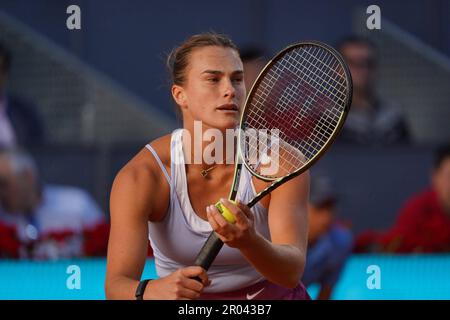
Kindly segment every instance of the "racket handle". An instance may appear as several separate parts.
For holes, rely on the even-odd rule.
[[[197,256],[194,264],[197,266],[200,266],[207,271],[216,257],[220,251],[224,244],[218,237],[214,230],[210,235]],[[235,217],[221,202],[217,202],[215,205],[224,218],[231,223],[235,223]],[[200,282],[202,280],[198,277],[194,277],[194,279]],[[236,202],[232,200],[229,201],[236,204]]]
[[[218,254],[223,246],[224,243],[218,237],[215,232],[212,232],[205,243],[197,256],[194,264],[197,266],[201,266],[203,269],[208,270],[215,258]]]

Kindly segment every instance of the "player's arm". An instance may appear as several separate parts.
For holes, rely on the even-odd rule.
[[[106,299],[135,299],[135,291],[139,283],[146,259],[148,247],[148,222],[149,216],[152,212],[152,198],[155,193],[155,183],[157,179],[151,171],[141,167],[129,166],[121,170],[114,180],[110,200],[111,226],[108,246],[107,267],[105,286]]]
[[[245,206],[239,204],[240,210],[227,201],[226,205],[236,217],[236,223],[233,225],[229,223],[213,208],[208,215],[208,219],[221,240],[230,246],[238,248],[250,263],[268,280],[283,286],[292,288],[297,285],[304,271],[306,256],[308,223],[307,222],[307,204],[309,193],[309,173],[304,173],[279,187],[271,193],[268,216],[271,242],[255,231],[252,219],[252,212]]]
[[[112,188],[110,205],[111,217],[111,228],[108,246],[107,271],[105,286],[106,299],[135,299],[135,291],[138,286],[146,260],[148,245],[148,221],[158,220],[159,211],[165,210],[160,208],[164,197],[168,195],[168,190],[162,192],[164,184],[168,188],[167,182],[163,180],[162,175],[154,174],[160,169],[154,160],[153,169],[145,165],[136,165],[125,168],[117,175]],[[195,299],[200,295],[205,286],[210,284],[205,270],[197,266],[188,266],[177,270],[165,277],[150,281],[145,289],[144,300],[151,299]],[[202,279],[201,283],[192,278],[196,277]]]
[[[263,275],[270,281],[289,287],[295,287],[298,283],[303,273],[306,259],[307,237],[308,228],[307,215],[307,205],[309,194],[309,177],[308,173],[304,173],[281,186],[272,192],[271,195],[268,213],[271,241],[268,240],[261,236],[257,237],[252,245],[245,247],[242,251],[247,258],[255,267]],[[259,249],[252,252],[252,247]]]

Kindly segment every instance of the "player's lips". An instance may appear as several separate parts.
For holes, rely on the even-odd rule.
[[[238,112],[239,110],[238,106],[235,104],[225,104],[220,106],[215,110],[230,112]]]

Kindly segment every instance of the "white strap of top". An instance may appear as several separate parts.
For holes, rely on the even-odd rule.
[[[153,155],[157,161],[161,169],[167,180],[170,186],[171,182],[170,177],[164,165],[154,149],[148,144],[147,143],[146,147]]]

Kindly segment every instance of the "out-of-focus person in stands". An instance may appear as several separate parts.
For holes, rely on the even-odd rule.
[[[336,213],[337,195],[333,187],[329,178],[325,176],[316,176],[312,178],[310,188],[310,198],[308,211],[309,223],[308,244],[306,265],[302,281],[307,286],[314,284],[318,284],[320,289],[317,299],[323,300],[331,298],[333,289],[339,278],[344,265],[352,250],[353,244],[353,236],[349,229],[337,221],[335,217]]]
[[[341,40],[336,46],[349,66],[353,82],[353,94],[351,110],[338,140],[339,142],[363,145],[389,145],[403,143],[408,143],[410,140],[410,134],[407,122],[399,108],[393,103],[379,96],[376,91],[377,73],[377,50],[374,43],[365,38],[357,36],[351,36]]]
[[[22,151],[7,149],[0,149],[0,257],[22,259],[55,259],[102,255],[106,254],[109,227],[104,215],[94,200],[83,190],[73,187],[45,184],[41,183],[36,166],[32,158]]]
[[[7,92],[7,84],[11,66],[12,58],[10,53],[6,47],[0,43],[0,146],[7,147],[18,147],[16,146],[28,147],[38,145],[44,143],[44,129],[42,120],[36,110],[35,106],[22,98],[12,95]]]
[[[254,46],[247,47],[243,47],[240,51],[240,56],[243,63],[244,77],[244,81],[247,92],[248,93],[251,89],[255,80],[267,62],[267,59],[264,53],[264,49]]]
[[[368,231],[363,233],[359,236],[355,250],[357,252],[378,251],[394,253],[435,253],[450,252],[450,144],[437,149],[435,160],[431,176],[431,186],[407,200],[399,212],[396,222],[388,231],[379,233]]]

